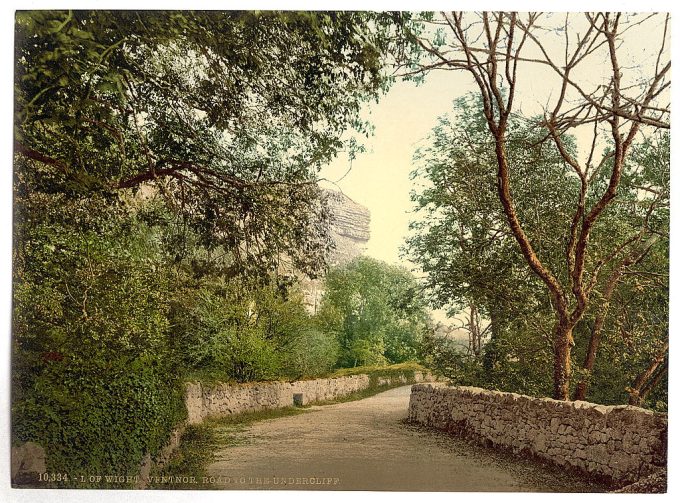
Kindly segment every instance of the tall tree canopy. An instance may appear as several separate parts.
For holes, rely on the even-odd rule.
[[[528,267],[547,289],[554,316],[552,335],[554,398],[569,399],[572,380],[572,349],[575,344],[574,331],[592,305],[598,287],[613,279],[620,264],[641,252],[649,245],[649,227],[644,225],[609,242],[608,254],[597,255],[590,245],[599,227],[614,203],[622,198],[620,187],[627,174],[628,160],[641,132],[669,128],[670,103],[669,15],[640,15],[617,13],[584,13],[575,17],[564,15],[559,19],[541,13],[489,12],[478,13],[442,12],[438,16],[426,15],[423,19],[427,25],[411,32],[411,39],[420,55],[408,63],[408,74],[417,74],[440,68],[467,72],[478,89],[482,111],[495,156],[496,192],[512,235]],[[535,71],[554,92],[546,94],[543,117],[534,125],[547,131],[537,143],[557,150],[578,186],[562,225],[554,227],[555,237],[566,236],[558,268],[540,249],[540,238],[532,234],[516,200],[512,174],[519,168],[509,155],[509,143],[513,126],[512,121],[522,100],[523,84],[536,78]],[[585,130],[591,134],[583,156],[569,150],[568,136]],[[644,47],[651,55],[641,64],[632,46],[639,52]]]
[[[394,44],[395,28],[379,14],[331,12],[290,12],[36,11],[16,13],[13,341],[12,442],[34,441],[45,447],[49,472],[136,473],[144,455],[157,453],[183,415],[183,380],[195,375],[241,380],[297,377],[325,372],[336,362],[336,339],[319,331],[290,282],[275,273],[295,269],[312,275],[321,271],[328,246],[327,214],[317,183],[317,170],[341,149],[351,150],[353,141],[342,136],[350,127],[366,132],[358,119],[361,103],[376,97],[387,85],[381,55]]]
[[[427,275],[425,281],[433,304],[455,312],[473,305],[490,323],[491,337],[483,351],[468,365],[465,357],[444,351],[446,344],[433,344],[431,353],[459,380],[535,394],[548,393],[552,338],[550,331],[552,307],[537,277],[530,272],[516,244],[495,189],[493,140],[489,137],[477,97],[471,96],[455,101],[454,113],[441,117],[426,146],[418,151],[412,176],[417,188],[412,195],[420,217],[412,225],[413,233],[405,249]],[[610,404],[626,400],[626,386],[633,396],[640,391],[635,383],[651,363],[658,371],[667,344],[669,191],[669,134],[656,134],[633,148],[618,190],[618,197],[596,225],[588,247],[595,260],[610,261],[602,266],[606,279],[593,288],[591,304],[574,332],[575,354],[582,363],[575,366],[579,380],[574,397],[584,400],[589,384],[595,383],[589,397]],[[506,146],[508,159],[514,169],[510,173],[516,211],[544,263],[557,273],[560,282],[569,279],[563,256],[572,200],[579,192],[578,181],[556,147],[539,143],[547,131],[533,126],[534,121],[515,115],[510,123]],[[617,260],[611,260],[612,244],[630,240],[626,249]],[[607,166],[591,183],[605,185],[612,166]],[[565,149],[577,150],[573,137],[564,137]],[[605,356],[595,369],[598,348]]]
[[[285,255],[299,269],[312,273],[319,271],[327,247],[326,216],[316,182],[317,169],[349,145],[340,136],[350,126],[365,130],[357,115],[362,101],[376,97],[386,84],[381,71],[383,54],[394,44],[393,27],[386,16],[352,12],[283,12],[37,11],[16,13],[16,67],[15,154],[58,172],[62,185],[74,191],[136,189],[150,181],[188,225],[196,227],[206,244],[220,243],[236,266],[270,269]]]

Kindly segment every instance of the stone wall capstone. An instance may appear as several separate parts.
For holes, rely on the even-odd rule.
[[[615,482],[632,482],[666,467],[667,451],[667,415],[632,406],[606,406],[580,401],[568,402],[468,387],[453,387],[437,383],[412,386],[409,408],[409,421],[448,431],[461,436],[469,437],[490,445],[507,448],[516,453],[527,453],[565,467],[570,467]]]

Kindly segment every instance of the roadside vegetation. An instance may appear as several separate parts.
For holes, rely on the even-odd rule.
[[[135,474],[144,455],[157,453],[175,426],[184,420],[183,385],[190,380],[237,382],[300,379],[369,371],[373,386],[353,399],[377,391],[379,377],[416,369],[414,360],[457,382],[535,395],[667,409],[670,207],[669,16],[598,13],[566,18],[562,27],[536,13],[421,13],[226,11],[41,11],[16,12],[15,49],[13,288],[11,408],[12,444],[33,441],[46,448],[49,472]],[[362,138],[373,130],[363,119],[362,107],[379,99],[400,76],[419,81],[440,68],[468,73],[480,89],[456,101],[415,155],[413,176],[416,217],[403,253],[424,273],[418,279],[405,269],[365,257],[329,270],[331,217],[318,172],[343,151],[352,158],[363,151]],[[557,83],[542,116],[523,115],[518,82],[531,81],[529,62],[554,72]],[[464,317],[470,343],[464,352],[451,338],[437,335],[427,312],[433,306]],[[316,312],[308,311],[300,279],[324,277],[325,294]],[[574,68],[599,56],[604,80],[582,83]],[[620,71],[630,40],[647,47],[655,64],[631,61]],[[569,38],[565,64],[553,61],[545,48]],[[197,443],[208,440],[199,428],[192,431]],[[578,144],[585,128],[593,141]],[[182,462],[200,464],[189,451]]]
[[[661,410],[667,409],[670,204],[670,14],[648,16],[608,11],[565,16],[539,12],[442,12],[420,14],[418,28],[410,31],[409,39],[417,49],[402,61],[406,77],[421,80],[431,71],[459,72],[474,82],[474,94],[455,100],[453,112],[443,116],[415,158],[415,234],[404,249],[427,275],[427,290],[434,305],[469,314],[470,354],[455,354],[446,340],[433,340],[430,346],[433,362],[457,380],[558,399],[646,405]]]
[[[428,366],[458,383],[537,396],[552,396],[554,348],[552,344],[553,306],[539,278],[526,267],[496,194],[495,160],[480,103],[473,94],[457,100],[451,113],[441,117],[428,142],[416,155],[414,180],[420,188],[412,194],[419,218],[413,225],[414,232],[405,249],[426,273],[430,301],[461,320],[458,340],[430,333],[423,344]],[[571,398],[606,404],[630,403],[667,411],[667,394],[670,137],[660,131],[631,148],[616,200],[600,218],[589,239],[588,250],[600,263],[602,280],[593,283],[589,307],[573,330]],[[532,126],[539,119],[516,116],[510,123],[513,132],[507,140],[507,154],[514,167],[511,178],[516,209],[545,264],[567,277],[563,255],[568,216],[579,184],[555,146],[537,144],[547,132]],[[612,168],[606,159],[591,184],[603,187]],[[577,152],[576,138],[567,136],[563,139],[566,150]],[[451,228],[459,229],[456,239],[449,237]],[[624,243],[620,250],[611,243]]]
[[[342,329],[344,312],[322,318],[308,314],[297,278],[324,275],[331,243],[325,196],[316,183],[318,170],[341,150],[361,150],[360,142],[342,136],[351,126],[361,134],[369,132],[359,117],[360,104],[375,99],[388,88],[383,56],[396,42],[390,16],[370,13],[93,11],[19,11],[16,15],[15,113],[12,386],[12,443],[35,441],[46,449],[49,471],[83,474],[103,473],[134,474],[145,454],[157,452],[183,417],[182,386],[189,378],[237,382],[301,378],[327,374],[346,364],[399,362],[418,353],[418,337],[382,332],[373,340],[352,328]],[[383,304],[373,323],[404,318]],[[387,266],[372,264],[362,270],[384,270]],[[400,284],[409,279],[400,271]]]

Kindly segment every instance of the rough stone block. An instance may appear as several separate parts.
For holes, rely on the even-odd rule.
[[[45,451],[39,444],[32,442],[27,442],[19,446],[11,448],[11,478],[14,484],[27,484],[37,482],[38,475],[46,471],[46,458]]]

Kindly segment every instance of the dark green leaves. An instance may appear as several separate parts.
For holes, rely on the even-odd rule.
[[[289,254],[297,267],[314,275],[322,269],[326,243],[324,224],[305,214],[316,210],[321,197],[314,189],[317,170],[346,146],[341,138],[346,128],[357,123],[360,104],[384,90],[383,55],[394,42],[392,21],[389,15],[351,12],[284,12],[43,11],[17,13],[16,31],[16,137],[25,156],[63,166],[75,186],[82,184],[86,192],[94,187],[133,188],[152,183],[185,219],[216,244],[229,247],[242,268],[250,264],[269,272],[278,265],[273,257]],[[314,243],[319,252],[304,260],[295,251],[301,243]],[[349,150],[360,151],[360,146],[350,142]],[[99,183],[84,183],[91,178]]]

